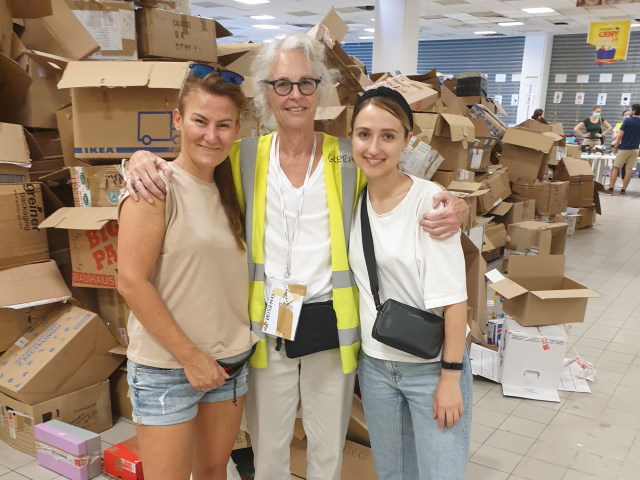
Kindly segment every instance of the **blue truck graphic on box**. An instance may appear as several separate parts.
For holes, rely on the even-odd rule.
[[[75,148],[75,153],[132,153],[144,147],[146,150],[157,153],[171,152],[175,151],[180,139],[180,133],[173,127],[172,111],[142,111],[138,112],[137,125],[137,139],[142,145],[127,147],[122,146],[118,147],[107,147],[107,146]],[[151,146],[155,142],[172,142],[173,146],[165,146],[157,147]]]

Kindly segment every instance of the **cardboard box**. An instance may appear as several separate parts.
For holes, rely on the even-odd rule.
[[[314,121],[314,129],[321,132],[341,138],[349,138],[349,126],[347,122],[347,107],[343,106],[328,106],[326,107],[318,107]]]
[[[9,7],[8,0],[0,0],[0,52],[6,56],[11,57],[12,49],[13,27],[12,14]]]
[[[581,149],[579,145],[569,144],[565,146],[567,150],[567,155],[568,157],[580,159],[581,157]]]
[[[401,93],[410,106],[413,111],[422,112],[428,112],[438,97],[438,92],[427,85],[423,83],[411,80],[404,75],[395,75],[373,84],[370,88],[375,88],[383,86],[393,89]]]
[[[526,199],[522,201],[504,201],[500,203],[494,208],[488,214],[496,216],[495,220],[506,225],[522,222],[535,219],[535,199]]]
[[[13,17],[22,19],[29,18],[36,18],[52,15],[52,6],[50,0],[9,0],[8,3]]]
[[[14,123],[18,123],[18,114],[22,109],[30,87],[32,79],[17,62],[11,59],[10,57],[0,53],[0,78],[3,80],[0,84],[0,105],[3,105],[0,109],[0,122]]]
[[[515,319],[505,318],[499,347],[500,377],[504,395],[511,396],[529,396],[533,393],[537,393],[541,399],[551,401],[559,401],[557,390],[561,383],[560,379],[564,365],[564,358],[567,341],[567,334],[563,326],[557,325],[550,325],[539,327],[526,327],[519,324]]]
[[[500,160],[503,165],[508,168],[509,179],[513,182],[531,182],[542,179],[546,172],[548,159],[545,155],[549,153],[554,143],[554,139],[537,132],[524,130],[517,128],[511,128],[506,131],[502,140],[504,144]]]
[[[355,394],[353,394],[352,403],[346,438],[349,440],[358,444],[369,447],[371,446],[368,430],[365,419],[362,399]]]
[[[508,239],[506,245],[507,249],[528,254],[535,250],[540,255],[560,255],[564,254],[568,225],[565,223],[546,223],[535,221],[525,221],[508,225],[507,230]]]
[[[117,207],[119,201],[121,189],[125,188],[124,178],[120,170],[119,166],[115,165],[72,167],[68,169],[74,198],[74,205],[78,207]]]
[[[144,480],[143,468],[137,439],[135,436],[125,441],[112,446],[103,452],[104,458],[103,463],[104,469],[104,473],[125,480]]]
[[[26,71],[31,77],[32,82],[21,109],[16,114],[16,120],[22,125],[27,127],[53,129],[57,128],[56,112],[71,102],[68,90],[59,90],[57,86],[68,59],[33,50],[24,51]]]
[[[343,451],[343,458],[341,474],[341,479],[346,480],[357,478],[363,480],[377,480],[371,449],[346,439]],[[291,445],[291,460],[290,467],[291,473],[302,478],[307,478],[306,444],[306,440],[299,440],[294,438]]]
[[[71,252],[72,268],[72,281],[74,286],[102,288],[117,288],[117,237],[118,233],[117,212],[117,207],[63,207],[57,211],[40,224],[40,228],[57,228],[69,230],[69,240]]]
[[[579,216],[576,222],[576,229],[578,230],[590,227],[594,225],[596,220],[596,209],[594,205],[584,208],[580,208],[578,211]]]
[[[568,192],[568,207],[589,207],[593,205],[594,201],[594,181],[588,181],[586,182],[570,182]]]
[[[253,60],[262,46],[260,43],[244,42],[246,43],[225,43],[217,45],[218,62],[227,69],[247,77],[251,77],[251,67]]]
[[[23,167],[29,167],[31,163],[30,152],[25,135],[23,126],[17,124],[7,123],[0,123],[0,163],[17,165]]]
[[[544,182],[524,183],[514,182],[511,186],[513,193],[513,197],[518,200],[531,199],[535,199],[535,210],[537,215],[558,215],[565,211],[568,205],[568,198],[569,182],[560,182],[555,181],[551,182]]]
[[[567,156],[566,141],[564,135],[560,135],[554,132],[544,132],[543,134],[550,137],[554,139],[554,143],[548,155],[548,166],[555,166],[559,163],[561,159]]]
[[[32,330],[28,331],[0,357],[0,392],[26,403],[35,404],[81,389],[107,379],[120,364],[122,359],[110,353],[110,349],[116,346],[117,342],[97,314],[69,305],[59,305],[37,326]]]
[[[470,319],[471,333],[475,336],[474,332],[480,331],[485,322],[487,305],[487,294],[486,281],[484,276],[486,271],[486,263],[483,258],[479,249],[464,232],[461,236],[461,243],[465,259],[467,294],[467,305],[471,310]]]
[[[590,181],[593,182],[594,178],[594,172],[588,160],[572,158],[563,158],[559,163],[554,170],[553,178],[560,181],[581,182],[586,182]]]
[[[125,347],[128,345],[128,339],[127,326],[130,310],[125,301],[116,290],[110,289],[97,289],[99,308],[99,314],[111,332],[117,340],[119,344]]]
[[[214,63],[218,61],[216,38],[233,35],[213,19],[187,15],[151,8],[137,9],[135,18],[137,31],[138,53],[141,58],[151,58],[155,57],[208,62]]]
[[[462,231],[466,231],[474,227],[476,222],[476,212],[478,208],[478,199],[482,194],[487,192],[484,190],[479,190],[474,192],[465,192],[453,191],[452,193],[457,197],[463,200],[467,205],[468,209],[468,213],[463,219],[460,227]],[[469,182],[465,182],[471,185],[476,185]],[[453,181],[449,186],[454,185]]]
[[[34,431],[35,425],[55,419],[98,433],[105,431],[112,426],[112,419],[109,392],[109,382],[106,380],[79,390],[53,398],[47,401],[31,405],[21,402],[1,393],[0,395],[0,439],[9,445],[25,453],[35,456],[36,450]]]
[[[468,112],[469,117],[482,121],[485,125],[491,135],[496,138],[501,139],[509,127],[498,117],[496,113],[491,112],[489,109],[482,105],[473,105]]]
[[[479,138],[469,147],[469,154],[468,169],[472,171],[483,172],[491,165],[491,156],[493,149],[499,140],[492,138]],[[477,131],[475,136],[478,137]]]
[[[74,480],[85,480],[93,478],[101,474],[102,470],[102,452],[100,435],[78,427],[56,420],[52,420],[35,426],[35,432],[37,451],[36,455],[39,465],[58,473],[66,478]]]
[[[65,0],[66,4],[72,11],[75,16],[101,48],[86,59],[91,60],[138,60],[136,34],[136,27],[133,2],[117,0],[101,0],[97,2],[93,0]]]
[[[51,309],[51,304],[69,299],[71,294],[55,262],[51,261],[36,263],[12,268],[0,270],[0,352],[6,351],[23,333],[39,324]]]
[[[121,417],[132,420],[132,406],[130,396],[130,392],[127,380],[127,372],[126,367],[120,367],[113,373],[109,379],[110,384],[111,404],[113,414],[113,418],[117,419]]]
[[[408,145],[401,154],[399,167],[401,171],[425,179],[431,179],[437,170],[445,160],[431,145],[427,143],[424,134],[421,133],[412,137]]]
[[[24,20],[24,32],[21,37],[22,42],[29,49],[44,52],[74,60],[81,60],[96,52],[101,48],[69,7],[64,0],[51,0],[52,14],[41,18],[29,19]],[[87,2],[95,5],[98,2]],[[114,24],[112,28],[117,28]]]
[[[491,222],[485,225],[483,246],[482,248],[482,252],[488,252],[505,246],[507,238],[506,230],[504,224]]]
[[[0,183],[30,183],[30,173],[28,167],[4,163],[0,163]]]
[[[0,269],[15,267],[48,259],[49,253],[46,232],[37,228],[44,218],[41,183],[25,183],[23,184],[0,184],[0,228],[2,232],[0,236]]]
[[[161,157],[172,158],[179,149],[180,134],[173,128],[172,111],[177,105],[178,94],[189,62],[84,62],[69,62],[58,87],[72,89],[72,98],[75,157],[82,159],[121,159],[140,149],[148,150]]]
[[[511,191],[507,169],[498,164],[487,169],[487,173],[475,179],[481,184],[483,190],[488,190],[478,198],[478,214],[485,214],[511,195]]]
[[[435,128],[433,137],[431,142],[431,146],[436,149],[445,160],[438,169],[444,170],[455,171],[459,169],[467,169],[469,161],[469,148],[475,141],[475,131],[473,125],[469,119],[460,115],[445,114],[439,115]]]
[[[553,325],[551,324],[583,322],[588,298],[593,298],[601,296],[592,290],[564,276],[564,255],[541,255],[537,256],[512,256],[509,260],[509,278],[494,283],[489,286],[505,298],[503,308],[504,312],[514,318],[523,326]]]

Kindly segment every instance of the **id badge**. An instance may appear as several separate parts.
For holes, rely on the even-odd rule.
[[[287,280],[280,278],[270,277],[272,284],[271,290],[268,298],[262,330],[264,333],[289,340],[294,340],[298,324],[301,309],[307,289],[306,283],[291,278]]]

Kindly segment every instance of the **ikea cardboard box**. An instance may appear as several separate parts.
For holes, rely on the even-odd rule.
[[[15,448],[32,456],[36,456],[36,448],[34,426],[52,420],[57,420],[97,433],[103,432],[113,425],[112,419],[108,379],[100,382],[64,395],[57,396],[47,401],[31,404],[19,401],[0,393],[0,439]]]
[[[513,195],[516,200],[531,199],[535,200],[535,210],[537,215],[547,216],[552,215],[558,215],[565,211],[568,205],[569,182],[550,181],[540,182],[537,181],[532,183],[525,183],[515,182],[511,184]]]
[[[118,343],[97,314],[68,304],[63,304],[52,310],[37,327],[27,332],[0,357],[0,392],[26,403],[33,405],[92,385],[107,379],[122,362],[122,358],[108,352]]]
[[[72,282],[73,286],[100,288],[117,288],[117,237],[118,233],[117,212],[117,207],[64,207],[59,209],[52,215],[40,224],[40,228],[56,228],[68,230],[72,264]]]
[[[51,0],[52,14],[38,18],[24,20],[24,32],[20,38],[24,45],[29,49],[44,52],[74,60],[81,60],[98,51],[100,47],[91,34],[74,14],[65,0]],[[97,4],[100,2],[86,2]]]
[[[564,254],[568,226],[565,222],[549,223],[534,221],[525,221],[508,225],[507,230],[508,239],[506,245],[507,249],[524,254],[531,254],[533,251],[540,255],[560,255]]]
[[[0,270],[0,352],[7,350],[23,333],[39,324],[51,309],[54,303],[64,301],[70,298],[71,294],[56,264],[53,260],[36,263]]]
[[[439,115],[435,127],[433,136],[431,140],[431,146],[437,150],[444,159],[444,161],[439,167],[440,170],[455,171],[459,169],[467,169],[469,161],[469,147],[475,143],[475,133],[474,126],[468,118],[461,115],[456,115],[444,113]]]
[[[49,259],[49,252],[46,231],[37,228],[44,218],[44,211],[42,195],[42,186],[38,183],[24,183],[20,184],[0,184],[0,244],[0,269],[9,268]]]
[[[599,294],[583,285],[564,276],[565,255],[539,255],[535,256],[510,256],[509,261],[509,278],[490,284],[491,288],[504,297],[503,311],[524,326],[535,326],[568,323],[583,322],[588,298],[600,297]]]
[[[495,216],[495,220],[507,225],[530,220],[534,220],[535,216],[535,199],[525,199],[521,201],[504,201],[500,203],[488,213]]]
[[[498,353],[499,361],[499,376],[504,395],[518,397],[535,392],[540,399],[548,401],[559,401],[557,390],[560,385],[560,380],[564,365],[564,359],[567,343],[567,333],[562,325],[550,325],[538,327],[523,326],[514,319],[506,317],[504,321]]]
[[[75,157],[82,159],[121,159],[140,149],[145,149],[165,158],[174,158],[179,148],[180,134],[173,128],[172,111],[177,105],[178,94],[189,62],[98,62],[84,61],[69,63],[57,87],[62,88],[71,88]]]
[[[179,59],[214,63],[218,61],[216,38],[231,36],[230,32],[213,19],[181,14],[153,8],[142,8],[136,10],[135,16],[138,46],[138,55],[142,58],[152,58],[157,57],[171,59]]]
[[[133,1],[111,0],[101,0],[97,2],[93,0],[65,0],[66,4],[99,46],[99,50],[88,57],[88,60],[138,60],[137,48],[134,6]]]
[[[547,155],[550,151],[554,143],[554,139],[539,132],[517,128],[510,128],[506,132],[503,138],[503,149],[500,157],[500,161],[508,170],[510,181],[531,182],[542,179],[546,172],[548,159]]]

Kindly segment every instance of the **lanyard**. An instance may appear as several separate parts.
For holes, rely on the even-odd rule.
[[[276,160],[280,194],[281,215],[283,220],[285,241],[287,242],[287,260],[285,274],[286,279],[290,278],[293,247],[299,228],[299,224],[306,190],[310,176],[311,170],[315,156],[316,148],[316,140],[314,134],[314,142],[306,173],[304,182],[301,188],[300,198],[295,220],[294,227],[291,233],[289,231],[284,196],[284,187],[282,177],[283,173],[280,165],[279,146],[279,141],[276,136],[275,155]]]

